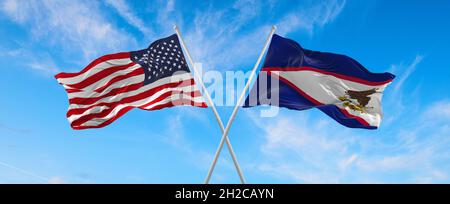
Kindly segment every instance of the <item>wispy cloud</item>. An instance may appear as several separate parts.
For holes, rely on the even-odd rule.
[[[212,8],[195,12],[194,26],[187,26],[186,39],[188,45],[196,61],[206,64],[205,68],[209,69],[212,67],[216,69],[234,67],[247,63],[249,59],[253,59],[258,55],[273,24],[279,25],[277,33],[282,34],[287,34],[291,32],[302,30],[312,34],[315,29],[318,29],[333,21],[341,12],[345,5],[345,1],[331,0],[318,3],[314,2],[312,5],[295,7],[288,11],[279,19],[275,20],[267,18],[265,19],[259,19],[259,12],[270,13],[273,6],[270,2],[264,2],[248,0],[242,0],[234,3],[233,7],[221,10],[216,10]],[[258,19],[263,22],[258,26],[249,29],[249,24]]]
[[[42,73],[46,75],[52,76],[60,72],[60,70],[56,64],[51,60],[47,60],[43,61],[36,61],[28,63],[28,66],[26,67],[29,67],[34,70]]]
[[[40,40],[44,39],[55,46],[60,46],[68,52],[80,51],[85,58],[91,58],[105,52],[117,51],[133,44],[136,41],[126,33],[117,28],[104,17],[96,1],[71,0],[67,1],[45,0],[41,1],[37,0],[22,1],[6,0],[1,3],[1,11],[9,17],[15,22],[27,28],[35,40]]]
[[[320,1],[320,3],[314,5],[306,9],[302,9],[302,12],[293,12],[289,14],[282,18],[278,24],[280,28],[278,32],[283,35],[294,31],[303,30],[307,31],[308,33],[312,35],[316,29],[321,28],[330,23],[334,21],[342,11],[345,6],[346,2],[345,0],[331,0],[329,1]]]
[[[50,77],[59,72],[60,72],[59,66],[55,63],[51,56],[46,51],[42,51],[34,53],[24,48],[15,49],[9,50],[0,47],[0,57],[6,57],[16,59],[20,59],[15,62],[26,68],[27,68],[45,76]]]
[[[0,161],[0,166],[2,166],[12,170],[21,174],[23,174],[31,177],[37,180],[41,183],[48,183],[49,181],[49,179],[43,176],[37,174],[33,172],[23,169],[7,163],[3,162]]]
[[[387,90],[388,96],[383,103],[386,110],[392,110],[389,115],[386,115],[384,122],[385,125],[390,125],[403,114],[405,109],[408,108],[407,112],[411,113],[414,111],[418,111],[416,107],[420,107],[417,104],[419,98],[418,93],[420,86],[418,83],[414,83],[414,86],[409,87],[408,90],[404,90],[405,84],[408,80],[414,73],[417,69],[424,58],[422,55],[416,55],[412,61],[406,63],[404,62],[392,64],[390,68],[390,72],[394,73],[397,77],[390,86]],[[407,96],[407,98],[404,97]]]
[[[253,172],[270,175],[285,182],[312,183],[445,183],[450,182],[448,172],[449,167],[448,162],[450,151],[447,147],[450,143],[450,113],[447,113],[450,108],[450,103],[444,100],[431,104],[423,109],[415,119],[401,121],[402,128],[387,131],[379,130],[379,135],[374,132],[349,129],[330,124],[335,122],[323,115],[317,116],[308,111],[296,112],[283,112],[276,118],[261,120],[254,112],[249,112],[249,117],[262,131],[264,135],[264,141],[260,149],[263,159],[258,160]]]
[[[394,93],[398,93],[407,79],[411,76],[416,69],[419,64],[421,63],[424,58],[422,55],[416,55],[416,56],[413,61],[408,64],[392,65],[392,68],[394,71],[399,73],[399,76],[397,80],[396,78],[395,84],[393,88],[394,89]]]
[[[433,104],[425,111],[424,116],[426,119],[435,120],[450,119],[450,101],[446,100],[442,100],[444,101],[440,101]]]
[[[124,18],[129,24],[136,28],[141,32],[144,34],[148,35],[152,34],[152,33],[151,29],[146,26],[145,27],[144,21],[140,18],[136,16],[136,15],[129,6],[126,1],[122,0],[107,0],[106,2],[116,10],[120,16]]]

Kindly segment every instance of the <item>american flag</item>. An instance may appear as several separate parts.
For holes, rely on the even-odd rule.
[[[95,60],[78,73],[60,73],[54,76],[66,90],[69,98],[69,106],[67,117],[73,129],[99,128],[108,125],[133,108],[138,108],[146,110],[154,110],[181,105],[189,105],[201,107],[208,107],[196,86],[183,55],[177,35],[175,34],[166,38],[160,39],[152,43],[148,48],[143,50],[105,55]]]

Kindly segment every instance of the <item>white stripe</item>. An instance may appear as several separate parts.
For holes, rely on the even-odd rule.
[[[123,59],[118,59],[108,60],[100,63],[90,69],[86,72],[80,75],[72,77],[64,78],[59,78],[57,79],[59,83],[64,84],[74,84],[78,83],[82,81],[88,77],[93,75],[103,70],[108,68],[118,66],[122,66],[130,63],[133,61],[129,58],[121,58]]]
[[[127,79],[123,84],[119,83],[116,83],[112,84],[107,88],[100,93],[98,92],[92,92],[88,91],[69,93],[69,99],[72,98],[78,97],[79,98],[92,98],[99,97],[110,92],[113,89],[122,87],[141,82],[145,81],[144,80],[144,75],[140,75],[138,76],[127,78]],[[173,82],[177,82],[181,80],[185,80],[191,78],[192,78],[190,74],[191,73],[185,73],[183,74],[173,75],[173,76],[160,79],[147,85],[147,86],[156,87],[161,85],[162,84]]]
[[[110,92],[111,90],[120,88],[134,84],[141,83],[144,81],[145,74],[141,74],[143,75],[138,75],[133,77],[127,78],[126,82],[125,80],[120,81],[123,83],[114,83],[109,86],[101,92],[87,91],[78,92],[68,93],[68,95],[69,99],[76,98],[92,98],[101,96],[106,94]]]
[[[382,93],[388,84],[373,86],[359,83],[335,77],[335,76],[325,74],[311,71],[301,71],[277,72],[273,71],[272,74],[281,76],[289,81],[308,95],[323,104],[334,104],[341,108],[346,110],[351,114],[362,118],[372,126],[379,126],[382,118],[382,110],[381,103]],[[346,90],[363,91],[372,89],[374,88],[378,88],[378,92],[382,92],[370,95],[371,99],[366,107],[373,107],[366,110],[366,113],[362,113],[343,106],[343,102],[339,100],[339,97],[346,95]]]
[[[154,88],[158,86],[172,82],[178,82],[182,80],[185,80],[192,79],[192,77],[189,72],[184,74],[174,75],[172,76],[163,78],[150,84],[146,85],[141,88],[137,90],[132,91],[110,96],[103,98],[92,104],[85,105],[72,103],[69,105],[69,109],[82,108],[88,107],[97,104],[104,102],[111,102],[118,101],[126,97],[133,96],[146,91]]]
[[[125,108],[131,106],[129,105],[124,104],[116,107],[115,107],[113,111],[105,117],[99,118],[95,118],[82,124],[82,125],[79,126],[96,126],[100,125],[108,120],[112,118],[121,110]],[[174,94],[161,101],[156,104],[161,104],[168,103],[168,102],[183,98],[189,100],[197,102],[204,102],[203,98],[201,96],[195,97],[188,96],[183,94]],[[151,101],[143,101],[139,104],[134,105],[134,107],[138,107],[150,102]]]
[[[176,100],[181,99],[180,95],[172,95],[172,97],[170,98],[166,98],[166,99],[150,105],[145,107],[142,107],[142,109],[151,110],[155,107],[159,105],[167,103],[171,101],[175,101]],[[205,103],[206,105],[206,102],[202,96],[190,97],[192,96],[183,96],[183,99],[189,100],[196,103]],[[179,105],[181,104],[177,104],[175,105]]]
[[[96,81],[88,86],[81,89],[81,90],[88,91],[92,91],[105,85],[111,80],[116,77],[127,74],[137,69],[142,69],[142,67],[138,64],[136,64],[123,70],[117,71],[111,74],[101,78],[101,79]],[[115,82],[116,83],[121,83],[123,80]],[[67,86],[72,87],[69,83]]]
[[[186,92],[191,92],[196,91],[198,90],[195,85],[191,85],[193,86],[178,87],[174,88],[166,88],[161,90],[157,92],[151,96],[140,100],[122,104],[120,105],[133,106],[141,106],[138,104],[144,104],[152,101],[164,94],[171,91],[177,91],[175,90]],[[95,106],[91,108],[80,114],[72,115],[67,119],[71,122],[72,122],[77,119],[86,115],[98,113],[110,108],[111,107],[105,106]]]

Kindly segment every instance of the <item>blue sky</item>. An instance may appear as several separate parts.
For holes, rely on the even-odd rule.
[[[386,1],[382,0],[266,1],[242,0],[234,1],[90,1],[0,0],[0,55],[2,98],[0,105],[0,183],[202,183],[220,139],[220,132],[211,110],[191,107],[180,107],[155,111],[133,110],[106,128],[80,131],[72,131],[65,117],[68,104],[66,93],[53,77],[54,73],[80,70],[92,60],[104,54],[142,49],[154,40],[172,34],[172,24],[178,24],[195,60],[202,63],[205,70],[236,70],[249,71],[254,63],[272,24],[278,25],[277,33],[297,41],[305,48],[346,54],[356,59],[374,72],[390,71],[398,76],[385,93],[383,104],[385,116],[380,128],[374,131],[345,128],[317,110],[293,111],[282,109],[276,118],[259,118],[259,108],[240,110],[230,132],[230,139],[249,183],[450,183],[450,66],[448,59],[450,28],[450,1]],[[239,180],[227,151],[223,151],[211,183],[238,183]],[[218,107],[222,120],[227,121],[232,107]]]

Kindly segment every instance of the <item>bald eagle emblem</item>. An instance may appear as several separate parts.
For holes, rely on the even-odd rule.
[[[343,102],[343,106],[346,107],[350,108],[351,110],[358,111],[362,113],[367,113],[367,109],[371,109],[374,107],[367,107],[368,104],[371,99],[371,95],[375,93],[379,93],[381,92],[377,92],[379,88],[373,88],[373,89],[362,91],[347,90],[345,93],[346,95],[339,97],[339,100]]]

